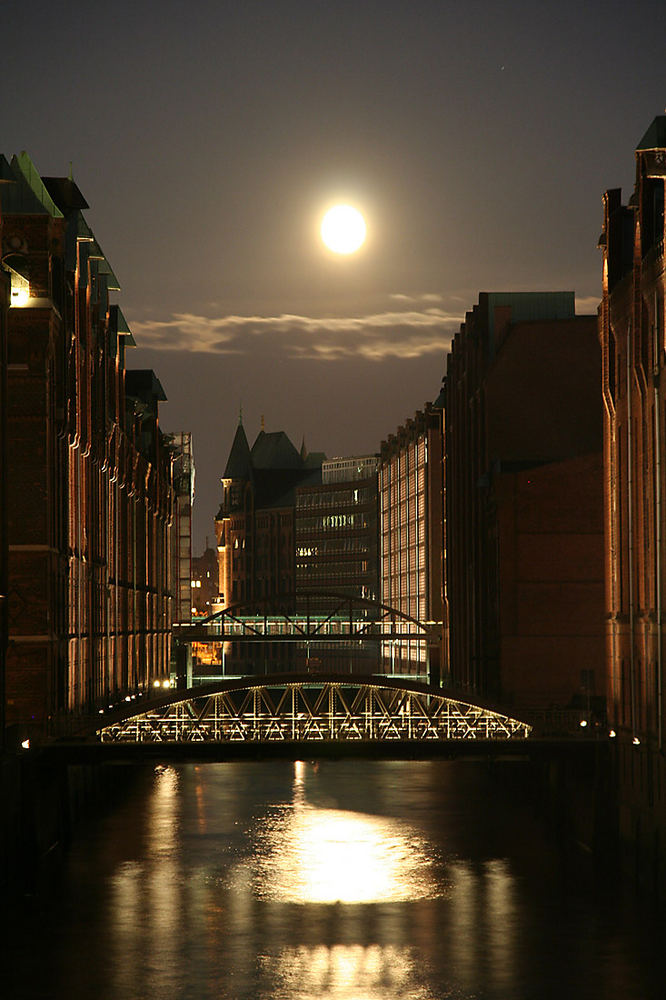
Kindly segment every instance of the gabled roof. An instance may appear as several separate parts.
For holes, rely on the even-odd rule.
[[[167,399],[161,383],[152,369],[127,369],[125,375],[126,396],[137,398],[145,402],[153,404],[157,401],[166,401]]]
[[[49,215],[54,218],[63,218],[62,213],[53,200],[28,154],[24,151],[13,157],[9,164],[4,156],[0,156],[0,179],[5,182],[2,186],[2,209],[5,214],[32,214]]]
[[[58,208],[66,215],[75,210],[86,209],[90,207],[72,177],[42,177],[43,183]]]
[[[433,408],[438,409],[445,409],[446,403],[446,377],[443,376],[440,389],[438,396],[433,404]]]
[[[666,148],[666,115],[661,115],[655,117],[651,124],[636,148],[638,150],[662,149]]]
[[[238,479],[251,481],[253,477],[252,462],[249,446],[245,432],[242,423],[239,422],[229,455],[223,477],[225,479]]]
[[[45,215],[49,214],[46,209],[28,183],[15,162],[15,157],[10,164],[4,156],[0,154],[0,201],[3,214],[8,215],[38,214]]]
[[[116,303],[109,306],[110,325],[112,330],[119,336],[123,336],[125,346],[137,346],[126,319],[120,308]]]
[[[255,506],[257,510],[270,508],[293,507],[295,503],[295,491],[296,487],[308,484],[321,482],[321,470],[310,471],[306,470],[283,469],[273,470],[260,469],[255,472]]]
[[[303,460],[285,432],[281,431],[268,433],[262,430],[255,440],[251,453],[252,463],[255,469],[270,469],[277,470],[296,469],[301,471],[304,467]]]
[[[304,462],[305,468],[314,470],[321,469],[323,462],[326,461],[327,455],[323,452],[312,452],[307,454]]]

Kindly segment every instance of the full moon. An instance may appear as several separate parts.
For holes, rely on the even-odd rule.
[[[321,238],[328,249],[337,254],[351,254],[358,250],[365,241],[366,233],[366,225],[362,214],[356,209],[348,205],[336,205],[325,213],[321,226]]]

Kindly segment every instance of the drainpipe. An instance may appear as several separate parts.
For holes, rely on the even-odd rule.
[[[663,716],[662,695],[663,671],[662,648],[662,611],[661,588],[661,437],[660,429],[661,425],[660,409],[658,360],[660,347],[658,343],[658,333],[660,326],[657,320],[657,311],[660,307],[658,296],[655,294],[655,314],[653,326],[654,398],[654,438],[655,460],[655,548],[656,555],[655,578],[656,623],[657,627],[657,713],[658,745],[660,752],[663,748]]]
[[[633,591],[633,561],[634,557],[633,522],[633,460],[632,437],[632,381],[631,377],[633,360],[632,329],[632,321],[628,326],[627,349],[627,376],[626,380],[627,402],[627,485],[628,489],[627,500],[628,530],[628,582],[630,658],[630,676],[631,720],[632,736],[636,738],[635,660],[634,651],[634,614]]]

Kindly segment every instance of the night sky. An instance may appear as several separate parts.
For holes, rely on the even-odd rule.
[[[123,286],[118,300],[140,345],[128,355],[128,367],[154,367],[169,399],[160,412],[164,431],[192,430],[197,474],[195,551],[201,551],[219,503],[219,483],[241,409],[251,443],[264,415],[266,431],[284,429],[296,444],[335,455],[372,453],[397,426],[438,393],[450,337],[481,291],[575,289],[579,312],[595,312],[600,293],[601,196],[606,188],[622,186],[627,198],[633,184],[633,150],[651,121],[666,106],[666,2],[623,2],[363,2],[143,2],[77,5],[35,1],[3,11],[1,150],[8,156],[25,148],[44,175],[73,174],[92,209],[86,215]],[[322,247],[317,229],[324,210],[336,201],[351,202],[365,214],[369,239],[352,257],[336,257]]]

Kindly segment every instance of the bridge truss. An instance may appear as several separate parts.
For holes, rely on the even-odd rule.
[[[242,678],[213,689],[203,689],[162,699],[142,713],[110,720],[97,733],[103,743],[204,743],[311,741],[364,741],[491,740],[526,739],[532,728],[525,723],[494,711],[462,701],[421,684],[410,684],[380,677],[324,677],[285,675],[279,677]]]
[[[182,623],[174,625],[174,637],[180,642],[215,642],[236,641],[265,643],[266,641],[335,643],[356,640],[380,642],[390,640],[424,640],[434,643],[441,641],[442,622],[422,622],[390,607],[370,600],[327,593],[307,592],[302,594],[280,595],[235,605],[221,610],[204,619],[190,623]]]

